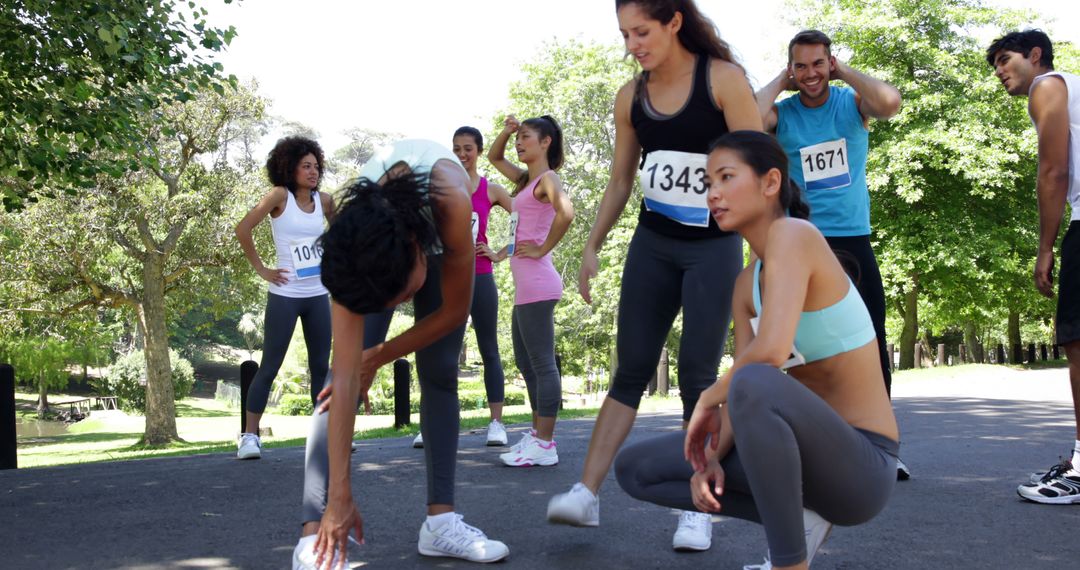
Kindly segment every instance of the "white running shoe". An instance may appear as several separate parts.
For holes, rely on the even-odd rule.
[[[505,446],[509,442],[505,428],[501,422],[497,420],[492,420],[489,425],[487,430],[486,445],[489,446]]]
[[[911,470],[901,459],[897,458],[897,481],[908,481],[911,477]]]
[[[547,516],[549,522],[555,524],[564,524],[582,527],[599,527],[599,499],[584,484],[579,482],[574,485],[569,492],[553,496],[549,502]]]
[[[469,561],[486,563],[501,560],[509,555],[509,549],[505,544],[499,541],[489,539],[482,531],[463,522],[463,516],[455,513],[451,521],[434,530],[430,529],[427,522],[423,523],[419,532],[418,550],[421,555],[430,556],[462,558]]]
[[[693,511],[682,511],[679,520],[677,529],[674,534],[672,544],[675,551],[704,551],[709,549],[711,545],[712,527],[712,519],[710,514]]]
[[[1056,465],[1039,480],[1035,482],[1020,485],[1017,489],[1017,493],[1023,498],[1030,501],[1046,504],[1075,504],[1080,503],[1080,471],[1073,467],[1069,460],[1063,460],[1060,464]]]
[[[504,461],[504,462],[511,458],[522,449],[534,438],[536,433],[534,429],[530,429],[528,432],[524,433],[519,441],[510,447],[509,451],[503,453],[499,455],[500,459]]]
[[[316,557],[314,553],[314,547],[317,535],[310,535],[301,538],[294,549],[293,555],[292,566],[293,570],[320,570],[316,564]],[[335,556],[333,563],[329,567],[337,569],[340,558]],[[344,562],[344,568],[350,568],[347,557]],[[328,567],[324,561],[323,568]]]
[[[499,455],[505,465],[512,467],[551,466],[558,464],[557,445],[555,441],[545,442],[533,436],[519,451],[508,454]]]
[[[412,448],[423,448],[424,446],[423,438],[422,433],[418,433],[414,439],[412,443]]]
[[[807,566],[809,568],[818,550],[830,534],[833,525],[822,517],[817,513],[808,509],[804,509],[803,515],[804,519],[804,531],[806,539],[807,549]],[[767,554],[763,564],[745,565],[743,570],[773,570],[771,560]]]
[[[237,456],[238,459],[261,459],[261,441],[258,435],[251,433],[242,433],[239,438]]]

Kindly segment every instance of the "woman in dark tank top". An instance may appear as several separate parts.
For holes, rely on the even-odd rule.
[[[736,63],[727,44],[720,39],[712,22],[701,14],[692,0],[616,0],[617,18],[627,51],[641,66],[643,73],[626,83],[617,93],[615,108],[616,140],[611,176],[583,254],[578,291],[591,304],[589,281],[598,274],[598,251],[630,199],[636,170],[644,193],[637,228],[629,248],[621,284],[617,340],[618,367],[595,426],[581,482],[549,502],[548,521],[581,526],[599,525],[599,505],[596,496],[615,456],[632,427],[641,395],[656,369],[660,354],[678,312],[684,312],[678,369],[684,428],[696,404],[699,393],[714,382],[731,315],[730,300],[736,276],[742,267],[741,238],[721,231],[710,218],[706,202],[705,161],[709,143],[729,130],[763,130],[743,67]],[[682,515],[672,545],[679,550],[703,550],[709,547],[711,532],[708,515],[687,512]]]

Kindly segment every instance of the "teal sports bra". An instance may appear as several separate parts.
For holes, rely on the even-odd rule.
[[[800,353],[806,363],[820,360],[858,348],[874,340],[875,333],[870,315],[856,288],[849,278],[849,289],[847,294],[837,303],[819,310],[802,312],[796,330],[793,355],[796,359],[795,363],[785,363],[784,368],[803,363],[796,360]],[[760,274],[762,263],[758,260],[754,269],[753,292],[753,302],[755,311],[759,318],[761,313]],[[752,322],[756,325],[756,317]]]

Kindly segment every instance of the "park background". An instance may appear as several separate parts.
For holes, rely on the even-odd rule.
[[[0,32],[0,189],[4,203],[0,238],[0,360],[15,366],[22,416],[49,414],[47,402],[117,393],[128,414],[104,414],[57,438],[26,438],[19,454],[64,456],[68,462],[102,457],[84,453],[88,444],[126,442],[185,451],[209,449],[178,442],[177,421],[206,424],[198,435],[230,445],[236,432],[213,420],[237,416],[237,409],[208,400],[218,379],[236,380],[240,361],[258,357],[265,286],[248,266],[231,232],[237,221],[269,187],[260,165],[278,137],[300,133],[321,140],[329,160],[324,188],[332,191],[351,178],[375,148],[402,135],[446,142],[456,127],[472,123],[493,139],[503,116],[551,114],[563,123],[569,156],[562,176],[579,216],[554,254],[567,291],[556,312],[557,345],[572,392],[600,392],[611,373],[619,279],[638,208],[633,201],[605,243],[591,307],[575,293],[580,254],[607,180],[613,142],[613,95],[637,70],[624,55],[611,2],[420,2],[370,3],[203,2],[104,2],[61,13],[46,1],[24,0],[3,8]],[[755,89],[770,80],[785,62],[786,40],[801,27],[818,27],[831,35],[841,59],[900,88],[905,104],[894,120],[872,124],[868,171],[875,245],[888,296],[888,343],[896,345],[901,369],[960,359],[961,344],[968,360],[1027,361],[1026,345],[1052,344],[1053,301],[1038,296],[1030,277],[1037,236],[1035,137],[1022,100],[1008,98],[984,60],[983,48],[1002,32],[1038,25],[1057,40],[1056,68],[1080,72],[1075,23],[1079,8],[1058,2],[966,2],[954,0],[779,2],[770,0],[733,8],[728,2],[699,2],[740,56]],[[274,388],[279,413],[304,413],[307,358],[298,332]],[[516,378],[509,340],[509,269],[499,265],[501,351],[508,378]],[[667,345],[672,383],[676,386],[680,324],[677,320]],[[372,392],[384,411],[392,396],[389,370],[383,370]],[[466,379],[462,386],[468,407],[483,407],[481,383]],[[256,232],[263,260],[273,259],[268,223]],[[471,333],[463,357],[466,378],[479,359]],[[275,419],[278,432],[297,433],[302,417]],[[494,214],[489,234],[497,245],[504,232],[505,216]],[[396,316],[391,333],[407,328],[411,318],[406,308]]]

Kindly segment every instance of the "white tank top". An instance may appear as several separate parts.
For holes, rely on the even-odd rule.
[[[1055,76],[1061,77],[1065,82],[1068,94],[1067,107],[1069,118],[1069,184],[1067,200],[1071,207],[1071,221],[1080,221],[1080,77],[1072,74],[1053,71],[1036,77],[1032,83],[1032,89],[1039,82],[1048,77]]]
[[[303,212],[298,205],[292,192],[286,189],[286,203],[281,214],[276,218],[271,217],[271,225],[277,256],[277,268],[288,270],[287,276],[288,282],[284,285],[269,284],[269,291],[277,295],[294,298],[305,298],[327,294],[327,290],[321,282],[320,271],[321,249],[316,247],[315,240],[324,233],[324,216],[320,197],[317,191],[311,193],[315,208],[312,213]]]

